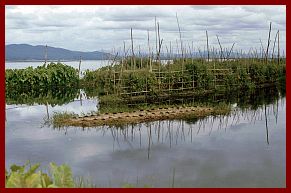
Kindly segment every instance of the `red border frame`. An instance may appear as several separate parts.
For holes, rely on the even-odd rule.
[[[5,166],[5,145],[5,5],[52,5],[50,4],[59,5],[73,4],[80,5],[92,5],[96,4],[103,5],[113,4],[122,5],[128,5],[132,4],[137,5],[165,5],[169,4],[174,5],[239,5],[286,5],[286,30],[291,27],[288,18],[289,15],[288,10],[287,0],[253,0],[251,3],[247,0],[239,0],[235,1],[231,0],[223,0],[223,2],[219,2],[218,0],[207,0],[209,1],[201,0],[157,0],[159,1],[151,0],[146,0],[146,2],[130,0],[110,0],[109,2],[105,0],[99,0],[97,3],[92,0],[84,0],[80,1],[74,0],[46,0],[42,1],[32,0],[0,0],[0,58],[1,62],[0,67],[0,94],[1,108],[0,112],[1,130],[1,155],[0,172],[0,191],[6,192],[17,191],[19,189],[5,189],[5,178],[4,174]],[[253,188],[218,188],[220,189],[212,188],[198,188],[190,189],[192,188],[164,189],[138,189],[139,191],[147,192],[152,191],[172,192],[173,191],[185,191],[190,192],[194,191],[211,192],[232,192],[236,191],[241,192],[286,192],[289,190],[290,178],[287,177],[288,172],[287,165],[289,159],[288,152],[290,148],[286,148],[286,188],[261,188],[257,189]],[[102,189],[77,189],[77,191],[85,192],[90,191],[104,191],[108,192],[117,190],[118,189]],[[45,192],[50,191],[54,191],[63,192],[72,191],[72,189],[42,189],[40,190]],[[291,90],[287,88],[290,87],[289,83],[288,72],[291,68],[287,67],[287,73],[286,90]],[[290,113],[289,103],[286,101],[286,116],[289,117]],[[39,191],[39,189],[20,189],[24,192]],[[138,190],[134,189],[119,189],[117,191],[126,191],[131,192]],[[288,143],[288,138],[290,139],[289,132],[286,131],[286,147]],[[287,36],[286,39],[286,59],[287,57],[287,50],[291,45],[287,45]],[[286,122],[286,128],[290,127],[290,122]],[[286,97],[289,98],[288,92],[286,92]]]

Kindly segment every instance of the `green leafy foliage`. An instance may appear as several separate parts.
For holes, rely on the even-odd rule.
[[[242,59],[219,61],[215,60],[209,62],[199,59],[175,59],[173,63],[161,64],[153,63],[153,71],[149,70],[148,65],[137,65],[135,69],[132,68],[128,60],[124,63],[118,64],[111,66],[104,67],[94,71],[86,71],[82,82],[98,88],[98,94],[103,95],[125,93],[130,94],[130,96],[140,95],[157,96],[160,94],[175,94],[185,90],[206,91],[241,89],[252,89],[258,85],[268,83],[274,83],[280,79],[284,79],[286,72],[286,63],[282,60],[278,65],[277,61],[273,60],[266,62],[265,60],[257,59],[251,59],[243,58]]]
[[[28,90],[23,88],[17,89],[6,89],[5,94],[6,104],[24,104],[31,105],[38,104],[42,105],[43,104],[47,105],[48,104],[52,106],[61,105],[66,104],[72,101],[76,98],[79,97],[79,89],[75,87],[69,87],[67,88],[58,88],[54,89],[50,88],[44,88],[32,89]]]
[[[26,169],[29,163],[28,162],[21,166],[16,165],[12,165],[9,172],[6,170],[5,174],[6,178],[6,188],[70,188],[74,187],[74,183],[73,179],[72,172],[69,166],[65,165],[65,164],[58,166],[54,163],[50,163],[50,167],[51,177],[47,174],[36,170],[39,170],[40,164],[31,165],[29,169]]]
[[[70,112],[54,112],[54,113],[51,119],[47,121],[49,122],[47,123],[51,123],[54,127],[62,127],[68,119],[74,118],[79,116],[78,115],[74,113]],[[55,169],[54,165],[52,163],[51,165],[52,169]]]
[[[65,65],[61,63],[49,63],[51,64],[35,67],[37,68],[30,67],[23,69],[6,69],[5,72],[6,88],[14,89],[25,88],[29,90],[31,89],[35,89],[43,87],[68,86],[76,85],[79,79],[77,70],[70,66]]]
[[[50,163],[51,170],[53,178],[53,183],[47,187],[58,187],[63,188],[68,187],[72,187],[74,186],[74,182],[72,177],[72,173],[70,167],[64,164],[65,165],[58,166],[54,163]]]

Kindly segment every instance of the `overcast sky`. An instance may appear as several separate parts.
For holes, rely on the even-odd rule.
[[[179,37],[176,17],[177,13],[182,33],[182,38],[185,45],[192,45],[192,40],[195,48],[199,47],[204,50],[206,42],[205,30],[208,30],[209,40],[210,45],[218,48],[216,35],[218,35],[223,47],[228,48],[235,42],[235,49],[240,49],[247,50],[251,48],[260,48],[260,38],[265,49],[267,45],[269,22],[272,22],[272,36],[273,40],[278,29],[280,32],[280,46],[285,50],[286,32],[286,6],[124,6],[107,6],[103,5],[93,6],[25,6],[6,6],[6,44],[16,44],[23,43],[35,45],[47,45],[56,47],[60,47],[72,50],[85,51],[105,50],[107,51],[123,49],[123,40],[126,44],[126,48],[130,46],[130,28],[133,28],[133,36],[136,49],[139,44],[142,50],[147,50],[147,29],[150,33],[151,46],[155,48],[155,15],[160,25],[160,34],[163,39],[163,45],[169,45],[170,41],[174,48]]]

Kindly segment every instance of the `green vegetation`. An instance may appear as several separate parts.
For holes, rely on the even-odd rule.
[[[48,105],[46,104],[53,106],[58,105],[62,105],[68,103],[72,101],[76,98],[79,97],[79,89],[75,87],[71,87],[65,88],[63,87],[55,89],[48,88],[44,87],[45,88],[34,89],[30,89],[30,90],[22,88],[16,89],[6,89],[5,95],[6,103],[7,104],[24,104],[31,105],[38,104],[43,105],[41,104]]]
[[[10,170],[8,172],[5,168],[5,187],[8,188],[96,188],[97,186],[90,181],[83,178],[84,177],[74,178],[71,169],[67,164],[63,164],[59,166],[52,162],[49,165],[49,171],[46,173],[40,170],[40,164],[38,163],[31,166],[29,160],[23,165],[16,165],[14,164],[10,166]],[[134,188],[139,186],[129,183],[124,183],[120,185],[123,188]],[[150,185],[141,186],[145,188],[151,187]]]
[[[114,109],[114,110],[110,109],[103,113],[101,111],[97,112],[92,112],[83,116],[78,116],[73,113],[63,112],[59,112],[54,114],[49,123],[51,125],[55,128],[61,128],[69,126],[91,127],[103,125],[122,127],[129,124],[136,124],[146,122],[158,121],[165,120],[186,120],[186,121],[211,115],[215,116],[218,115],[224,115],[229,114],[231,110],[230,105],[222,102],[213,106],[206,105],[202,105],[195,103],[184,104],[180,106],[170,105],[161,105],[139,106],[139,109],[134,108]],[[116,112],[115,110],[120,110]]]
[[[68,87],[77,85],[79,79],[78,75],[78,71],[72,67],[60,63],[54,64],[56,63],[50,63],[50,64],[37,67],[38,68],[29,67],[25,69],[6,69],[5,71],[6,85],[6,89],[13,89],[26,88],[27,90],[31,90],[40,88],[44,88],[60,86]]]
[[[286,65],[283,59],[278,65],[277,61],[271,61],[267,63],[265,61],[257,59],[240,59],[227,61],[215,61],[207,62],[200,59],[187,59],[181,60],[176,59],[173,64],[168,64],[154,65],[156,69],[150,71],[148,67],[140,68],[133,70],[123,69],[123,63],[112,66],[104,67],[94,71],[86,71],[82,83],[98,89],[99,95],[110,95],[110,94],[122,96],[122,98],[130,98],[141,95],[148,97],[154,97],[166,95],[174,96],[178,94],[186,93],[193,90],[192,94],[204,94],[207,92],[214,92],[218,90],[248,89],[256,87],[258,85],[268,83],[273,83],[281,79],[285,79],[286,69]]]
[[[49,121],[48,119],[48,123],[52,124],[55,127],[60,127],[64,126],[64,122],[69,119],[78,117],[78,115],[72,112],[54,112],[54,113],[52,117],[52,119],[51,117]]]
[[[73,180],[72,172],[69,166],[65,164],[58,166],[54,163],[50,163],[50,175],[41,171],[36,171],[39,170],[40,164],[36,164],[31,166],[27,169],[29,162],[26,162],[26,164],[19,166],[15,164],[11,166],[9,171],[5,170],[5,175],[6,179],[5,184],[6,188],[72,188],[76,186]]]
[[[53,63],[39,67],[13,70],[9,69],[6,70],[6,96],[8,103],[26,104],[31,104],[31,98],[39,104],[58,104],[54,98],[63,98],[63,103],[70,101],[78,95],[77,90],[79,84],[84,89],[88,96],[99,96],[101,99],[101,103],[108,104],[110,101],[116,104],[147,99],[153,102],[164,97],[178,98],[182,96],[204,96],[209,93],[213,93],[221,91],[253,89],[264,84],[272,84],[279,81],[284,82],[286,73],[286,62],[282,59],[279,64],[276,60],[272,60],[267,63],[263,60],[257,59],[243,59],[220,61],[215,60],[209,62],[199,59],[174,59],[173,63],[161,64],[155,62],[151,64],[153,70],[151,71],[148,64],[144,65],[138,65],[134,71],[129,64],[126,68],[127,61],[98,69],[94,71],[86,71],[83,78],[79,80],[78,71],[73,68],[60,63],[56,64]],[[63,90],[69,90],[70,92],[63,92]]]

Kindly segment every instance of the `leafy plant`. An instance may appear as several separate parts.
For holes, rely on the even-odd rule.
[[[25,88],[29,90],[43,87],[48,88],[46,87],[67,86],[72,86],[77,84],[79,80],[78,74],[78,70],[77,70],[70,66],[60,63],[51,63],[46,66],[39,66],[35,68],[31,67],[24,69],[6,69],[5,72],[6,88],[10,89],[21,88]]]
[[[58,166],[54,163],[50,163],[50,168],[51,176],[41,171],[36,171],[40,168],[40,164],[36,164],[31,166],[27,169],[29,162],[27,162],[23,165],[17,165],[13,164],[10,168],[10,171],[5,170],[6,182],[6,188],[70,188],[74,187],[74,183],[73,179],[72,172],[69,166],[65,164]]]

